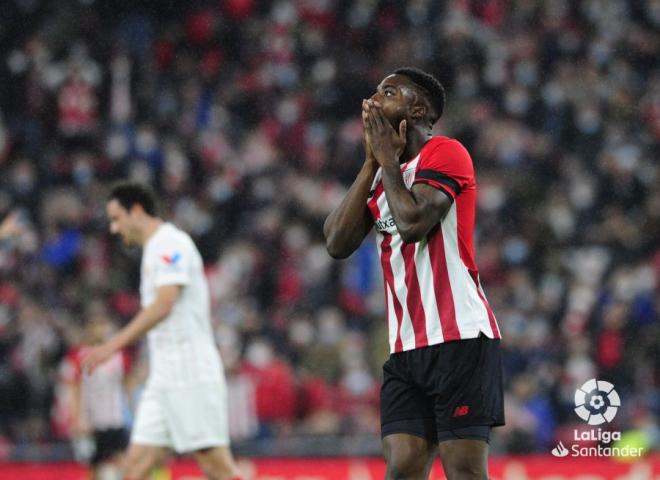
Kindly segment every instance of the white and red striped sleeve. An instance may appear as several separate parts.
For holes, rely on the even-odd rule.
[[[77,383],[81,380],[82,372],[80,354],[81,353],[80,349],[76,348],[67,353],[61,365],[60,374],[62,380],[66,383]]]

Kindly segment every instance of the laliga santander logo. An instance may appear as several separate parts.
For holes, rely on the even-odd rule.
[[[619,396],[615,389],[613,384],[602,380],[590,379],[583,384],[575,393],[575,411],[578,416],[590,425],[600,425],[606,422],[611,422],[617,414],[618,408],[621,405]]]
[[[587,430],[575,429],[573,438],[576,442],[585,441],[591,442],[590,446],[583,446],[578,443],[571,444],[567,447],[560,441],[556,447],[551,450],[552,455],[556,457],[617,457],[625,458],[641,457],[646,447],[638,447],[628,444],[621,444],[622,437],[620,431],[610,431],[606,429],[597,428]],[[615,417],[621,404],[619,396],[611,383],[602,380],[590,379],[575,391],[575,412],[584,421],[593,426],[611,422]]]

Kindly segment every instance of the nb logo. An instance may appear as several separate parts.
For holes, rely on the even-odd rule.
[[[465,405],[461,406],[457,406],[454,411],[453,416],[454,417],[464,416],[468,414],[469,412],[469,406]]]

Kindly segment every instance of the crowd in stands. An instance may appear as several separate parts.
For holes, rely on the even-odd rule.
[[[448,92],[447,109],[434,132],[460,139],[473,155],[479,188],[475,246],[482,282],[503,334],[507,425],[493,432],[494,452],[545,452],[586,424],[574,414],[574,389],[592,377],[613,382],[623,403],[609,428],[640,433],[649,446],[658,445],[660,402],[660,3],[656,0],[197,0],[186,2],[71,0],[8,0],[0,12],[0,217],[16,211],[23,225],[22,234],[0,244],[0,444],[41,443],[67,439],[57,392],[66,352],[78,346],[86,319],[102,310],[120,327],[138,310],[139,252],[127,249],[109,235],[104,206],[109,184],[125,177],[150,183],[159,194],[162,216],[191,233],[204,257],[212,295],[212,317],[229,379],[232,434],[238,440],[314,435],[379,434],[378,396],[382,365],[388,354],[381,271],[372,237],[348,260],[335,261],[326,254],[322,222],[344,194],[364,160],[360,106],[383,77],[399,66],[418,66],[439,77]],[[139,345],[131,351],[138,369],[148,361]]]

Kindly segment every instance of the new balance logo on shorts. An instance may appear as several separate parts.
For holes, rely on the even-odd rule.
[[[468,414],[469,412],[469,406],[465,405],[461,406],[456,407],[452,416],[455,417],[464,416]]]

